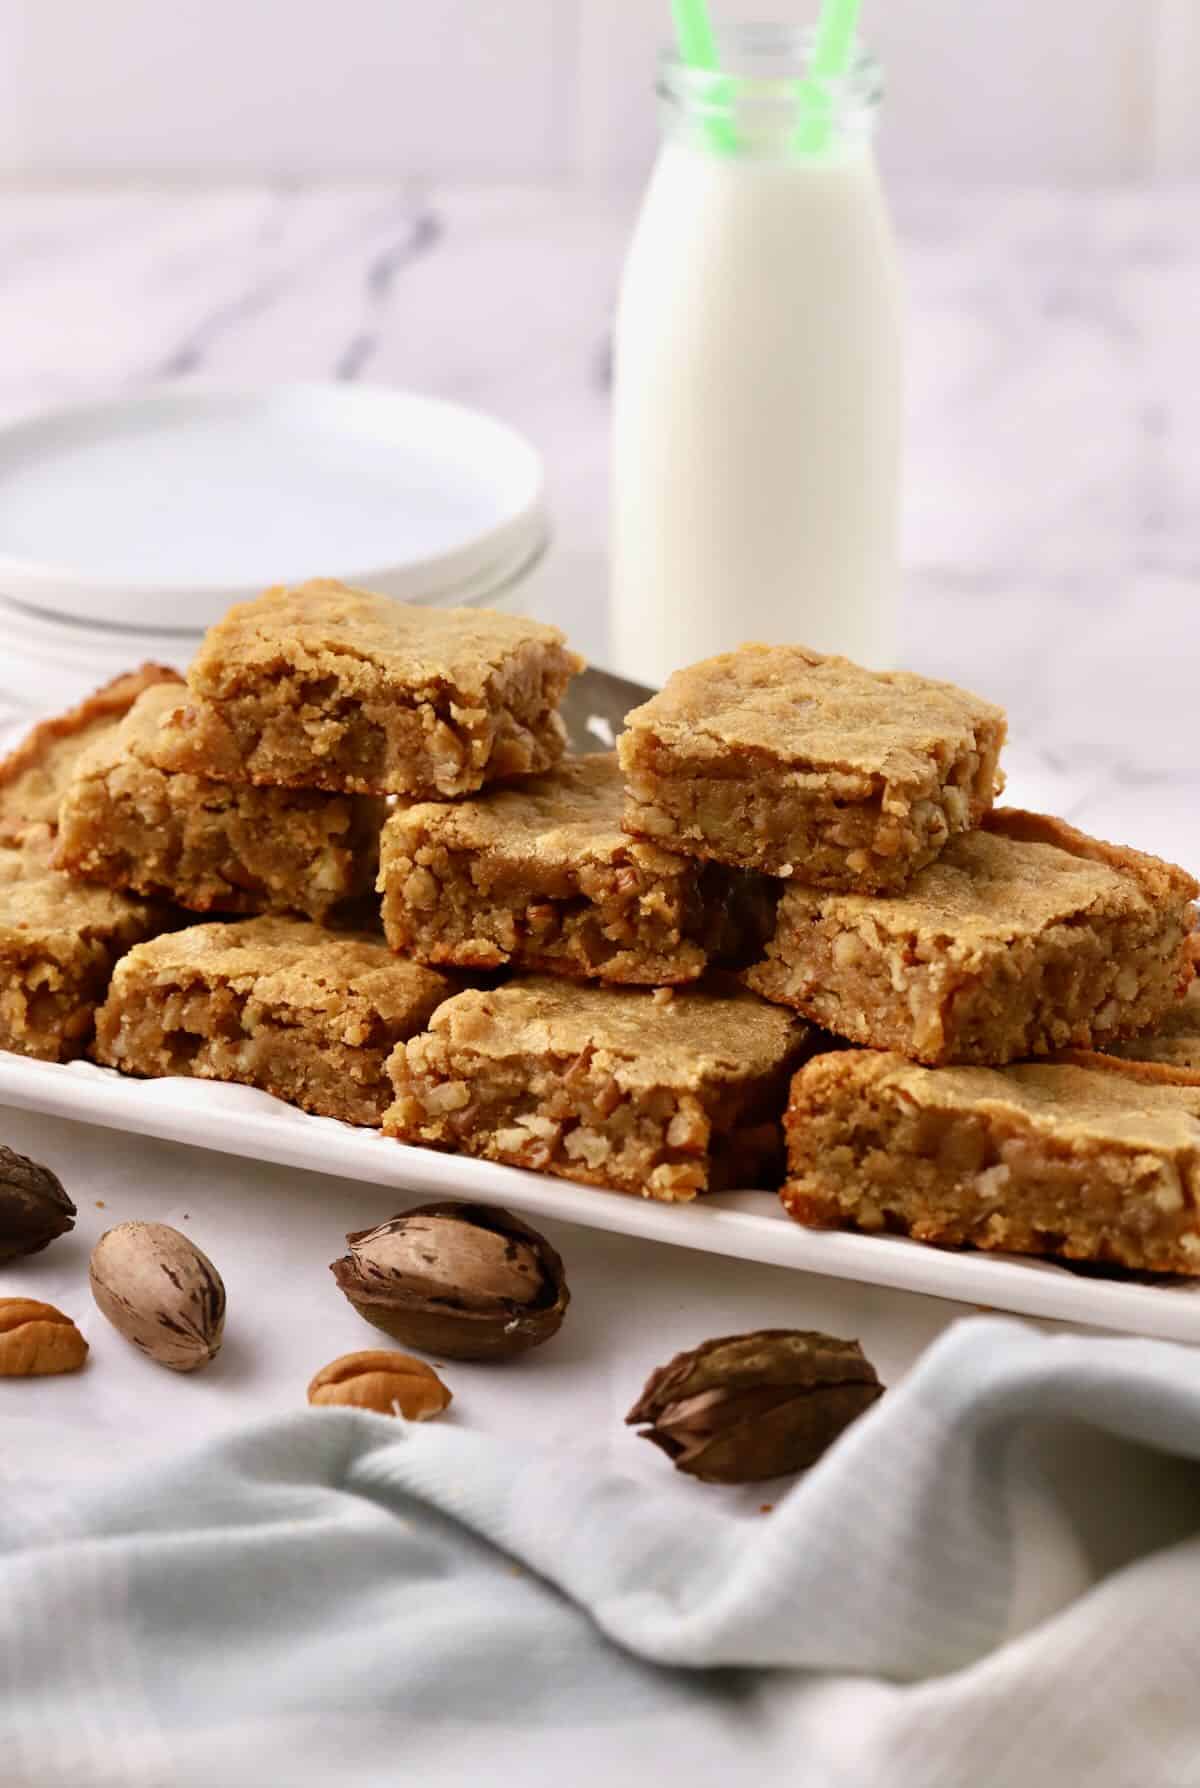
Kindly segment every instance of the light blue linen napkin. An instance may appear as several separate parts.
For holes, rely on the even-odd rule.
[[[77,1490],[10,1481],[0,1511],[0,1783],[5,1788],[306,1788],[315,1784],[653,1783],[802,1785],[806,1788],[1181,1788],[1200,1779],[1200,1354],[1158,1343],[1044,1334],[1013,1322],[961,1323],[762,1518],[733,1518],[718,1488],[683,1522],[677,1505],[589,1458],[519,1454],[500,1440],[444,1424],[411,1426],[345,1411],[308,1411],[249,1430],[166,1467]],[[1083,1488],[1068,1495],[1049,1468],[1042,1438],[1067,1434],[1084,1464]]]

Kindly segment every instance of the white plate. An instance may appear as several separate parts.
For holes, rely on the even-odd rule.
[[[772,1194],[726,1193],[677,1208],[480,1161],[413,1148],[374,1133],[305,1114],[252,1089],[181,1079],[137,1081],[83,1062],[63,1066],[32,1061],[0,1051],[0,1101],[30,1110],[380,1186],[412,1195],[466,1197],[539,1215],[694,1249],[925,1294],[954,1301],[1179,1341],[1200,1342],[1200,1283],[1172,1281],[1155,1284],[1083,1277],[1049,1263],[985,1254],[941,1251],[902,1239],[807,1231],[789,1220]]]
[[[522,437],[493,419],[450,403],[379,387],[304,383],[243,390],[188,382],[99,403],[50,412],[0,428],[0,596],[90,622],[196,631],[269,585],[329,574],[411,601],[471,602],[501,588],[543,551],[547,533],[540,457]]]

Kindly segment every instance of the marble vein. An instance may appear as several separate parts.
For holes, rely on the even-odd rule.
[[[434,210],[426,207],[412,216],[404,233],[378,253],[366,267],[365,294],[370,320],[355,332],[333,370],[337,379],[352,380],[361,378],[378,351],[386,324],[387,315],[400,274],[422,257],[435,249],[442,235],[442,221]]]

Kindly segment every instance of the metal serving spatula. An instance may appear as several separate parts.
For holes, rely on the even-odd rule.
[[[647,700],[655,693],[653,689],[595,668],[589,668],[572,680],[562,704],[562,712],[572,752],[579,753],[610,749],[622,730],[627,713]]]

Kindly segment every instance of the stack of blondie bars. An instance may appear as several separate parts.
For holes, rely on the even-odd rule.
[[[1200,996],[1192,985],[1196,882],[1173,866],[1087,838],[1059,820],[993,807],[1006,722],[1000,710],[952,686],[904,673],[876,673],[796,647],[749,646],[682,672],[629,718],[617,752],[566,758],[559,702],[580,663],[555,629],[500,614],[413,608],[321,581],[240,605],[210,632],[185,681],[151,667],[39,730],[0,771],[0,1046],[61,1060],[82,1052],[129,1074],[188,1074],[251,1084],[319,1114],[379,1127],[398,1138],[674,1202],[726,1187],[776,1184],[799,1222],[1200,1274]]]
[[[666,847],[768,873],[779,891],[770,941],[742,978],[760,997],[793,1009],[837,1038],[795,1074],[785,1117],[788,1157],[783,1203],[799,1222],[1162,1271],[1200,1273],[1200,1000],[1193,978],[1196,881],[1172,865],[1097,841],[1050,817],[993,808],[1005,717],[966,693],[906,675],[877,675],[797,649],[751,646],[675,675],[662,694],[631,716],[619,750],[628,788],[624,825]]]

